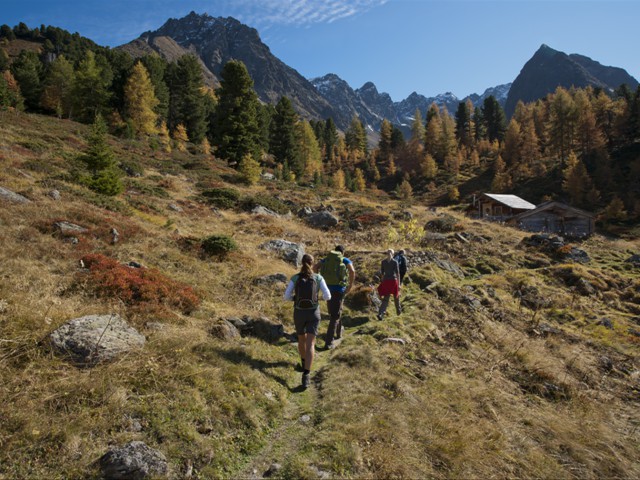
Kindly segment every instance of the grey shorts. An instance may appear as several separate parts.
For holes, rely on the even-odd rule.
[[[297,335],[312,334],[316,336],[318,335],[318,331],[321,318],[319,305],[317,308],[305,310],[299,309],[294,309],[294,322]]]

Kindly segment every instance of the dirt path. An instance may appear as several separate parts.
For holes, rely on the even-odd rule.
[[[271,466],[276,463],[282,466],[290,455],[298,451],[305,441],[313,436],[315,428],[314,413],[314,408],[321,384],[324,379],[324,367],[328,364],[331,351],[325,350],[317,346],[311,373],[312,383],[308,389],[304,390],[300,387],[301,373],[294,370],[293,364],[288,382],[293,392],[281,423],[266,439],[264,448],[252,458],[249,462],[236,476],[240,479],[262,479]],[[337,348],[342,340],[336,340]],[[323,339],[318,344],[323,345]]]

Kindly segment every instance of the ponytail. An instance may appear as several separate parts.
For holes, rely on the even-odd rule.
[[[300,277],[305,278],[311,278],[313,274],[312,266],[314,261],[313,257],[309,254],[305,254],[302,258],[302,265],[301,269],[299,273]]]

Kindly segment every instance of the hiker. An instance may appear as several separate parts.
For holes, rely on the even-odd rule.
[[[382,320],[386,311],[389,301],[389,297],[393,295],[397,315],[400,315],[401,309],[399,298],[400,288],[399,282],[400,276],[400,271],[398,263],[394,257],[394,249],[388,249],[386,253],[386,258],[381,263],[381,273],[382,279],[378,289],[378,293],[382,300],[377,316],[378,320]]]
[[[394,259],[398,262],[399,268],[399,285],[402,286],[404,278],[407,272],[407,260],[405,256],[405,250],[401,249],[395,254]]]
[[[306,389],[310,383],[310,372],[315,350],[315,340],[318,334],[318,330],[321,317],[318,299],[318,291],[322,291],[324,300],[330,300],[332,296],[323,277],[313,272],[314,258],[306,253],[302,258],[302,266],[300,272],[292,277],[284,294],[284,300],[294,300],[294,321],[298,342],[298,349],[301,361],[300,368],[303,372],[301,386]]]
[[[327,306],[330,319],[325,340],[325,349],[332,348],[334,339],[340,339],[342,335],[343,329],[341,317],[344,298],[351,290],[355,279],[355,270],[352,261],[344,256],[344,246],[338,245],[328,255],[314,266],[314,271],[320,273],[325,280],[331,293],[331,299],[327,301]]]

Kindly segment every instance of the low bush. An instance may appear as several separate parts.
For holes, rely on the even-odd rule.
[[[262,206],[279,214],[285,215],[291,211],[288,205],[274,197],[259,194],[254,196],[244,198],[241,203],[242,210],[251,211],[257,206]]]
[[[203,192],[202,194],[210,204],[218,208],[229,209],[233,208],[238,205],[241,196],[239,191],[231,188],[213,188]]]
[[[202,241],[202,249],[205,254],[211,256],[225,257],[229,253],[238,249],[237,243],[232,238],[225,235],[213,235]]]
[[[461,229],[456,218],[450,215],[444,214],[438,218],[428,222],[425,229],[438,232],[451,232]]]
[[[128,305],[145,304],[167,305],[176,308],[187,314],[192,312],[197,308],[201,301],[199,297],[190,286],[170,279],[157,270],[149,268],[134,268],[121,264],[116,260],[100,254],[90,254],[83,257],[82,261],[89,272],[80,274],[87,282],[96,295],[100,297],[118,298]]]

